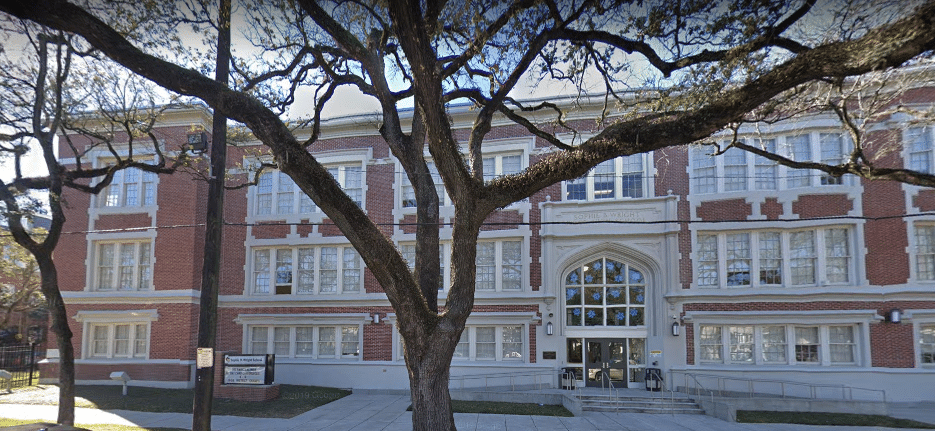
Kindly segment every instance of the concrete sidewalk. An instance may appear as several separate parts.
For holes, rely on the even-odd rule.
[[[808,430],[853,431],[882,430],[890,428],[879,428],[777,424],[750,424],[730,423],[704,415],[676,415],[607,413],[585,412],[582,416],[566,418],[542,416],[524,416],[493,414],[455,414],[457,428],[461,431],[551,431],[558,430],[707,431],[711,430],[726,431],[804,431]],[[235,417],[231,416],[213,416],[212,425],[213,430],[236,431],[268,430],[273,431],[315,431],[319,430],[340,431],[407,431],[412,429],[411,413],[405,410],[410,405],[408,396],[396,395],[353,394],[289,419]],[[158,413],[78,408],[76,414],[77,423],[89,425],[110,423],[146,427],[164,427],[190,429],[192,415],[179,413]],[[57,413],[57,407],[13,404],[0,404],[0,417],[22,419],[54,421]],[[898,412],[916,416],[911,419],[935,421],[935,405],[907,405],[896,408]]]

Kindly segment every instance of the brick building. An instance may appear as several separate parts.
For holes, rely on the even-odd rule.
[[[604,162],[584,177],[550,187],[491,216],[479,237],[476,304],[452,363],[453,387],[484,385],[484,379],[467,379],[462,376],[541,371],[554,377],[558,368],[574,367],[581,384],[598,384],[602,376],[621,386],[642,386],[645,367],[657,367],[677,383],[688,373],[884,389],[891,401],[935,398],[935,386],[917,384],[935,376],[935,191],[893,182],[875,182],[788,169],[736,150],[711,158],[709,148],[684,146]],[[278,382],[355,388],[408,389],[393,309],[354,249],[285,175],[268,171],[254,187],[227,191],[219,316],[219,351],[275,353]],[[56,257],[75,338],[78,383],[106,382],[111,371],[126,371],[139,385],[192,387],[207,184],[185,175],[157,176],[128,170],[98,197],[69,191],[68,221]],[[326,120],[314,153],[411,261],[414,251],[414,214],[412,191],[369,115]],[[741,130],[740,137],[799,159],[838,161],[850,145],[834,117],[817,115],[807,119]],[[551,150],[548,144],[516,126],[501,121],[489,135],[484,162],[489,175],[516,173]],[[883,156],[913,168],[933,171],[934,129],[892,117],[873,130],[872,139],[899,147]],[[178,109],[166,112],[157,133],[168,152],[186,143],[190,133],[211,127],[207,111]],[[232,147],[228,162],[235,180],[246,181],[248,168],[263,158],[260,145]],[[466,136],[474,112],[453,106],[451,113],[458,136]],[[450,229],[442,229],[443,281],[451,254]],[[598,106],[579,109],[570,120],[592,121]],[[449,222],[454,211],[442,195],[441,219]],[[107,153],[83,159],[94,165],[107,163]],[[931,103],[929,91],[914,93],[916,103]],[[441,285],[442,305],[448,286]]]

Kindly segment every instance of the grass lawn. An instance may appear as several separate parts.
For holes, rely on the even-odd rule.
[[[452,400],[452,410],[456,413],[504,414],[511,415],[525,415],[548,416],[571,417],[574,415],[561,405],[546,405],[531,403],[517,403],[503,402],[481,401],[472,401]],[[411,404],[407,411],[412,411]]]
[[[131,426],[108,424],[93,424],[89,425],[85,424],[76,424],[76,427],[90,429],[96,431],[184,431],[184,429],[174,428],[144,428]],[[0,418],[0,427],[7,427],[37,423],[37,421],[31,420],[21,420]]]
[[[76,406],[106,410],[129,410],[134,411],[192,413],[193,389],[167,389],[140,387],[129,387],[127,396],[122,396],[122,387],[114,386],[76,385]],[[212,415],[225,415],[255,417],[290,418],[322,405],[349,395],[350,391],[339,389],[309,386],[281,385],[279,399],[263,402],[248,402],[219,399],[215,399],[212,410]],[[12,402],[55,405],[58,397],[34,397],[32,400],[24,400],[23,394],[28,399],[28,392],[17,391],[20,396],[18,400]],[[4,401],[4,397],[0,397],[0,402]]]
[[[825,413],[750,411],[737,411],[737,422],[752,423],[782,423],[814,425],[864,426],[899,428],[912,428],[935,429],[935,425],[904,419],[893,418],[888,416],[844,413]]]

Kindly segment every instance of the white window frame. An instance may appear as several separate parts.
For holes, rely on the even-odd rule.
[[[755,323],[744,321],[736,323],[699,323],[694,342],[695,350],[695,363],[700,364],[725,365],[755,365],[760,366],[793,365],[801,367],[810,366],[861,366],[861,351],[864,341],[860,323],[832,323],[810,324],[784,323]],[[817,352],[817,362],[796,362],[796,328],[813,328],[817,330],[818,340],[815,344]],[[849,327],[854,341],[850,344],[853,361],[845,362],[836,362],[832,360],[831,347],[834,343],[830,339],[830,331],[832,327]],[[764,328],[780,327],[784,329],[785,339],[784,343],[785,357],[784,361],[767,361],[764,352],[765,340],[763,336]],[[753,327],[753,340],[744,344],[752,344],[752,360],[736,360],[734,354],[734,346],[731,328],[749,328]],[[708,345],[720,347],[720,359],[702,359],[701,332],[703,327],[720,328],[720,343],[709,343]]]
[[[795,169],[783,166],[751,153],[744,156],[743,164],[729,164],[730,152],[744,151],[733,147],[724,154],[717,156],[710,155],[715,150],[708,146],[692,146],[690,150],[690,186],[691,194],[705,195],[710,194],[759,192],[765,190],[799,190],[810,187],[851,186],[856,184],[855,180],[849,176],[835,178],[818,171]],[[754,136],[739,138],[740,141],[756,147],[766,147],[767,151],[775,151],[778,155],[799,161],[817,161],[838,164],[847,156],[853,146],[848,136],[843,131],[823,129],[811,131],[795,131],[763,137]],[[807,138],[806,154],[797,157],[794,142],[801,137]],[[834,140],[839,146],[838,155],[828,151],[832,142],[828,139],[835,136],[840,139]],[[744,166],[741,180],[730,172],[736,172],[738,166]],[[760,181],[758,176],[770,171],[769,180]],[[724,149],[730,142],[726,141],[719,143]],[[728,184],[740,184],[744,185],[728,187]]]
[[[595,167],[585,175],[577,179],[562,182],[562,201],[595,202],[610,200],[647,198],[653,196],[652,190],[654,185],[652,172],[653,166],[653,153],[649,152],[619,157],[606,161]],[[613,172],[614,184],[613,195],[606,198],[597,198],[595,192],[595,177],[606,174],[595,174],[600,166],[607,166],[613,164]],[[624,180],[637,171],[624,170],[629,164],[624,161],[629,159],[640,161],[641,167],[640,176],[641,184],[639,188],[639,196],[624,196]],[[583,181],[585,186],[584,199],[569,198],[569,184]]]
[[[916,362],[918,367],[929,368],[935,368],[935,319],[930,318],[926,319],[920,319],[915,325],[915,337],[917,348]],[[931,342],[925,342],[924,335],[924,330],[931,333]]]
[[[140,361],[149,359],[152,347],[152,323],[158,320],[158,313],[156,309],[150,310],[102,311],[79,311],[73,318],[82,324],[82,343],[81,358],[85,360],[124,361]],[[128,342],[129,353],[125,355],[116,355],[115,350],[115,339],[116,327],[125,325],[130,327]],[[94,338],[95,328],[103,328],[106,332],[105,336],[106,352],[98,353],[94,350]],[[138,326],[145,328],[144,343],[144,351],[138,353],[136,349],[139,340],[137,330]]]
[[[913,280],[923,283],[931,283],[935,282],[935,220],[922,220],[911,224],[911,232],[909,236],[910,246],[910,254],[912,273],[911,275]],[[930,231],[925,241],[921,241],[920,228]],[[923,272],[923,266],[931,266],[930,270]],[[923,260],[931,261],[923,265]],[[922,242],[927,242],[927,244],[922,244]]]
[[[717,276],[714,284],[701,284],[699,275],[703,267],[696,264],[693,284],[700,288],[755,288],[778,287],[793,288],[832,285],[848,286],[856,283],[857,273],[855,252],[856,248],[855,225],[829,225],[820,227],[785,229],[768,229],[744,231],[696,231],[693,256],[697,263],[703,257],[699,248],[701,240],[706,237],[717,236]],[[728,235],[749,234],[749,283],[745,284],[731,284],[727,276],[730,272],[728,265]],[[781,245],[780,259],[782,284],[768,284],[760,283],[760,271],[764,260],[775,260],[775,258],[761,257],[762,251],[760,241],[761,234],[779,233]],[[810,259],[814,262],[814,283],[793,284],[793,260]],[[797,257],[792,254],[791,237],[795,234],[812,232],[814,255],[810,257]],[[847,256],[834,256],[829,254],[826,234],[837,229],[846,229]],[[847,273],[847,282],[829,282],[829,263],[846,258]]]
[[[526,291],[526,269],[525,258],[527,249],[525,241],[521,238],[502,238],[498,239],[479,239],[476,246],[478,251],[476,259],[480,256],[479,252],[482,245],[493,244],[494,248],[494,266],[493,264],[494,285],[494,289],[484,289],[476,288],[476,292],[521,292]],[[504,277],[506,270],[503,258],[503,251],[504,243],[519,243],[519,289],[504,289]]]
[[[439,242],[440,256],[440,268],[439,268],[441,280],[439,282],[439,292],[448,291],[450,287],[451,271],[450,265],[451,253],[451,244],[447,242]],[[415,265],[415,243],[411,242],[403,242],[398,245],[399,250],[407,264],[410,271],[414,271]]]
[[[248,216],[257,219],[279,219],[296,217],[300,218],[312,215],[324,216],[321,211],[289,176],[277,169],[267,169],[260,176],[260,184],[250,186],[248,190],[249,206]],[[322,164],[331,173],[345,192],[358,191],[361,199],[354,201],[362,208],[366,208],[367,176],[366,164],[363,159],[354,159],[352,160]],[[261,197],[260,188],[268,180],[270,192],[262,195],[269,195],[269,212],[261,212],[260,203]],[[360,170],[360,186],[348,190],[348,173],[350,168],[356,168]],[[287,211],[280,211],[280,197],[288,195],[291,202]]]
[[[467,356],[453,356],[453,361],[499,362],[528,362],[527,358],[529,350],[528,336],[527,334],[528,328],[525,324],[505,325],[501,324],[495,325],[487,325],[480,324],[465,326],[459,345],[466,343],[468,352]],[[493,357],[489,358],[478,357],[478,339],[477,334],[478,328],[492,328],[494,332],[494,352]],[[507,328],[513,329],[518,328],[520,333],[520,348],[519,357],[512,355],[505,357],[509,349],[505,346],[516,343],[505,338]]]
[[[416,208],[414,188],[408,178],[407,174],[401,164],[397,163],[397,170],[400,174],[399,185],[399,199],[396,201],[401,208]],[[441,177],[433,160],[426,160],[427,167],[434,183],[438,197],[439,206],[443,207],[453,205],[453,202],[447,192]],[[411,198],[407,195],[411,193]]]
[[[910,127],[903,130],[905,154],[904,159],[906,168],[921,171],[927,173],[931,173],[935,172],[935,138],[932,137],[935,132],[935,127],[929,125],[924,126]]]
[[[158,188],[158,175],[135,168],[126,168],[115,172],[110,184],[94,197],[96,210],[124,211],[130,208],[151,208],[157,206]],[[98,167],[105,167],[114,163],[113,159],[102,158],[97,161]],[[130,190],[135,190],[135,202],[128,202]],[[145,157],[136,160],[145,163],[154,163],[152,158]],[[126,180],[128,175],[134,175],[135,179],[131,181]]]
[[[91,248],[91,279],[90,290],[95,291],[118,292],[143,291],[151,291],[154,287],[153,277],[155,264],[154,241],[150,238],[129,238],[127,239],[111,239],[93,240]],[[120,271],[120,252],[127,246],[132,246],[135,259],[132,268],[132,289],[119,289]],[[104,246],[113,247],[112,268],[110,286],[102,286],[101,273],[103,261],[101,253]],[[142,256],[148,259],[148,281],[141,281],[143,271]],[[148,245],[148,253],[141,254],[140,250],[143,244]]]
[[[363,357],[363,347],[364,331],[362,323],[352,324],[304,324],[273,323],[269,324],[245,324],[245,350],[252,354],[277,354],[277,360],[285,358],[351,361],[361,361]],[[311,328],[313,337],[308,341],[301,341],[312,343],[312,353],[307,355],[298,355],[297,342],[297,328]],[[353,342],[345,339],[345,329],[353,329],[357,331],[356,354],[343,355],[343,344]],[[288,330],[288,353],[276,353],[276,341],[275,336],[277,328]],[[328,355],[320,353],[321,342],[334,342],[334,354]],[[334,330],[334,340],[324,340],[320,338],[322,329]],[[266,329],[266,340],[255,340],[255,331]],[[255,351],[254,342],[261,342],[265,344],[263,351]]]
[[[249,266],[247,285],[249,294],[259,296],[282,296],[291,295],[295,296],[318,295],[348,295],[365,293],[364,283],[365,275],[365,266],[361,257],[354,247],[348,244],[318,244],[314,245],[258,246],[247,248]],[[313,255],[314,268],[310,269],[313,281],[313,286],[311,290],[299,292],[298,285],[303,270],[300,266],[300,252],[313,249]],[[280,272],[277,266],[277,256],[281,251],[289,253],[291,258],[291,269],[288,273],[290,277],[289,281],[279,282],[277,278]],[[335,271],[336,277],[335,291],[322,291],[322,277],[323,271]],[[322,268],[322,253],[323,249],[334,249],[336,253],[336,265],[334,269]],[[348,271],[358,270],[356,289],[348,287],[345,283]],[[260,291],[257,283],[258,275],[266,272],[269,282],[268,292]],[[261,253],[267,253],[269,264],[265,271],[259,271],[257,267]],[[345,256],[348,252],[356,255],[357,268],[346,267]],[[284,292],[287,285],[290,292]]]

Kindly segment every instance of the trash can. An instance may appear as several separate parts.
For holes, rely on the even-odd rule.
[[[575,389],[576,383],[576,377],[575,368],[571,367],[565,367],[560,369],[559,378],[560,385],[562,389],[570,390]]]
[[[662,370],[659,368],[646,368],[644,377],[645,383],[645,389],[648,391],[661,391],[662,389],[663,378],[662,377]]]

